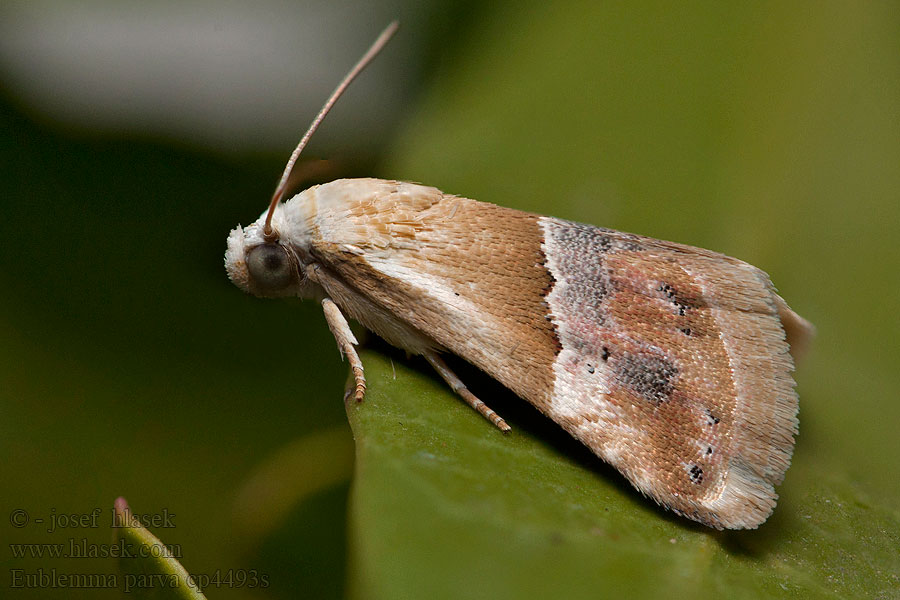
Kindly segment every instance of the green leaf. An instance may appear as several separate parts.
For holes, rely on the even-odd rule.
[[[633,490],[625,480],[525,404],[472,371],[467,377],[485,400],[509,421],[514,430],[505,436],[453,395],[436,376],[374,351],[362,353],[370,386],[364,403],[347,405],[357,445],[357,467],[351,507],[351,589],[364,598],[572,598],[688,596],[700,590],[711,597],[754,598],[765,596],[814,598],[873,597],[896,590],[900,528],[897,511],[884,508],[842,477],[803,452],[790,471],[774,516],[758,531],[717,532],[662,511]]]
[[[198,584],[180,563],[167,546],[141,524],[140,520],[134,516],[124,498],[118,498],[114,504],[117,529],[115,529],[116,541],[119,546],[128,550],[119,557],[119,564],[123,580],[123,591],[130,596],[141,598],[183,600],[205,600],[205,596],[200,590]]]

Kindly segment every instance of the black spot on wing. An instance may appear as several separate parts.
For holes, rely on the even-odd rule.
[[[689,297],[681,293],[668,283],[662,282],[657,286],[657,291],[673,305],[676,311],[679,316],[685,316],[689,310],[697,308],[701,305],[699,299]]]
[[[665,359],[654,355],[625,353],[616,361],[614,366],[616,378],[619,384],[629,389],[642,398],[657,405],[668,401],[674,389],[673,381],[678,375],[678,369]]]
[[[702,468],[697,465],[692,465],[689,472],[690,479],[692,483],[698,484],[702,483],[703,479],[703,472]]]

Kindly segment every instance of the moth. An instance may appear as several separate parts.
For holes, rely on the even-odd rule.
[[[766,520],[776,506],[776,491],[790,463],[798,424],[791,349],[805,346],[813,327],[789,308],[763,271],[737,259],[703,249],[511,209],[450,194],[426,185],[378,179],[343,179],[310,188],[281,203],[289,175],[302,149],[335,101],[396,30],[396,22],[387,28],[332,94],[290,158],[269,207],[254,224],[230,232],[225,259],[228,276],[241,290],[263,297],[295,296],[320,302],[329,327],[353,372],[355,400],[362,401],[367,384],[348,317],[395,346],[424,357],[461,398],[503,432],[508,424],[467,388],[441,358],[451,352],[482,370],[533,405],[618,470],[641,492],[674,512],[714,528],[755,528]]]

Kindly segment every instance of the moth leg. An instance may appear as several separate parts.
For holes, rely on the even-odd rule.
[[[353,394],[356,401],[361,402],[365,396],[366,384],[363,365],[354,347],[358,342],[351,330],[347,321],[336,304],[331,299],[326,297],[322,301],[323,311],[330,330],[334,336],[342,357],[346,356],[354,376],[355,385]]]
[[[496,413],[483,402],[471,393],[464,384],[450,369],[437,353],[430,351],[426,351],[423,355],[453,390],[468,404],[503,432],[507,432],[511,430],[508,424]]]

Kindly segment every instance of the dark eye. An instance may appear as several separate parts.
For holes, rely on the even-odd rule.
[[[264,290],[275,291],[285,288],[293,281],[295,270],[286,250],[279,244],[264,244],[254,248],[248,253],[247,262],[249,273],[255,284]]]

